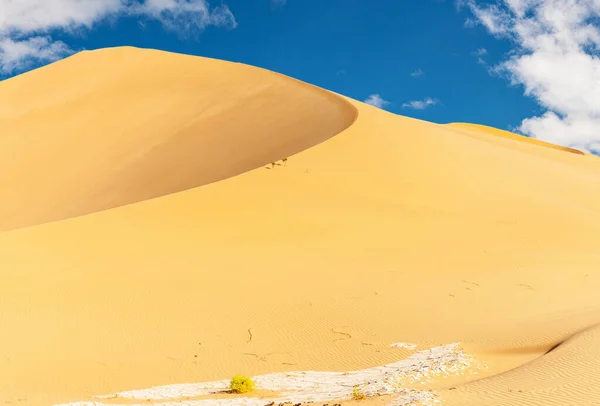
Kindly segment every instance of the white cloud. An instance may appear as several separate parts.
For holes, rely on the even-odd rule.
[[[410,74],[410,76],[416,78],[421,76],[424,75],[424,71],[420,68]]]
[[[152,19],[158,21],[167,29],[193,34],[210,26],[234,28],[237,24],[234,16],[226,5],[211,7],[207,0],[32,0],[0,0],[0,72],[11,73],[17,70],[21,70],[34,63],[52,61],[73,52],[65,43],[52,40],[52,34],[57,32],[68,33],[83,29],[91,29],[96,24],[107,18],[116,18],[125,16]]]
[[[423,100],[415,100],[408,102],[405,103],[401,106],[404,108],[409,108],[418,110],[422,110],[435,105],[439,103],[440,102],[436,99],[432,98],[426,98]]]
[[[161,22],[165,27],[175,30],[183,30],[186,32],[192,32],[196,29],[202,30],[209,26],[235,28],[237,25],[235,18],[229,8],[223,4],[212,8],[206,0],[147,0],[142,4],[136,2],[123,11],[142,16],[147,16]]]
[[[525,94],[534,98],[547,111],[540,116],[525,119],[519,127],[519,131],[536,138],[562,145],[589,151],[597,151],[600,144],[600,59],[597,54],[600,49],[600,30],[598,23],[600,16],[600,0],[502,0],[493,5],[481,5],[474,0],[468,0],[465,4],[471,10],[477,23],[485,27],[494,36],[511,40],[515,49],[507,55],[507,59],[495,68],[496,72],[505,73],[514,85],[523,85]]]
[[[384,99],[378,94],[371,94],[364,102],[368,104],[369,104],[378,108],[382,108],[391,103],[389,102]]]
[[[15,41],[9,38],[0,39],[0,67],[2,71],[9,72],[16,71],[25,69],[29,64],[38,61],[50,61],[59,59],[74,52],[63,42],[59,41],[53,41],[49,36],[35,36],[23,40]]]

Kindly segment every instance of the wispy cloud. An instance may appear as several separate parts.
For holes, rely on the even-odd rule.
[[[378,94],[371,94],[364,102],[368,104],[369,104],[378,108],[382,108],[391,103],[389,102],[384,99]]]
[[[476,50],[472,52],[474,53],[472,53],[475,57],[477,61],[477,63],[484,65],[488,64],[487,63],[484,58],[484,56],[488,54],[488,52],[486,48],[479,48]]]
[[[515,47],[494,70],[506,75],[513,85],[523,85],[525,95],[532,97],[546,110],[543,114],[523,120],[518,130],[525,134],[554,143],[593,152],[600,150],[600,59],[598,55],[600,48],[600,30],[597,23],[600,16],[600,3],[596,0],[502,0],[492,4],[471,0],[462,0],[462,5],[468,7],[472,15],[472,21],[484,27],[494,37],[509,39]]]
[[[411,72],[410,76],[414,78],[416,78],[420,77],[424,75],[424,71],[420,68],[416,70],[412,72]]]
[[[191,35],[198,33],[209,26],[235,28],[237,23],[233,14],[227,6],[223,4],[213,7],[205,0],[52,0],[0,0],[0,73],[8,74],[25,69],[33,64],[54,61],[75,51],[63,42],[54,40],[52,35],[57,33],[68,34],[76,31],[92,29],[95,25],[108,18],[133,17],[158,21],[167,29]]]
[[[415,100],[404,103],[402,105],[403,108],[407,108],[419,110],[422,110],[435,105],[439,103],[439,100],[432,98],[426,98],[422,100]]]
[[[271,5],[276,8],[283,7],[287,2],[287,0],[271,0]]]

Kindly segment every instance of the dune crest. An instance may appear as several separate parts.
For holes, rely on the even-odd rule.
[[[557,145],[533,138],[527,137],[491,127],[482,125],[466,123],[451,123],[446,126],[473,134],[486,135],[488,134],[509,140],[519,141],[517,142],[527,143],[552,149],[568,152],[581,155],[585,155],[585,153],[577,149]]]
[[[60,62],[0,84],[0,101],[17,100],[0,109],[2,124],[13,129],[0,149],[15,172],[0,174],[8,199],[0,204],[4,231],[0,235],[0,330],[0,368],[0,400],[34,405],[65,404],[100,395],[193,382],[223,381],[237,374],[256,376],[294,371],[348,371],[365,370],[404,361],[421,349],[459,341],[467,356],[490,367],[477,376],[499,378],[504,372],[553,355],[544,353],[574,334],[600,322],[598,237],[600,233],[600,159],[490,135],[487,129],[464,130],[398,116],[262,70],[227,63],[158,52],[120,49],[99,51]],[[88,100],[102,101],[106,120],[128,137],[110,138],[99,148],[95,132],[78,133],[90,119]],[[468,387],[474,376],[462,375],[433,380],[419,389],[443,391],[461,385],[466,396],[480,396]],[[57,87],[59,77],[72,85],[28,103],[20,90]],[[195,137],[201,129],[220,129],[228,129],[228,142]],[[201,178],[194,155],[206,142],[207,178]],[[64,129],[51,133],[62,142],[35,143],[43,128]],[[143,107],[126,113],[116,108],[132,98],[143,99]],[[590,404],[594,391],[570,392],[576,404]],[[157,117],[169,99],[174,102],[169,121]],[[34,173],[52,175],[53,182],[28,175],[26,166],[34,163]],[[141,61],[153,61],[152,69],[135,74]],[[560,382],[549,374],[551,390],[561,391]],[[232,145],[244,145],[229,162]],[[591,348],[585,355],[600,358],[600,350]],[[173,70],[169,80],[148,85]],[[80,151],[85,139],[95,151]],[[9,155],[13,149],[21,159],[22,167]],[[183,93],[195,103],[176,102]],[[288,160],[275,165],[262,165],[287,156]],[[490,396],[478,404],[499,404]],[[168,175],[185,163],[187,170]],[[125,205],[95,212],[118,202]],[[163,155],[149,159],[157,147]],[[95,185],[85,181],[95,173]]]

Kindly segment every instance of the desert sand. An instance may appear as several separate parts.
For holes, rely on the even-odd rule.
[[[117,48],[82,53],[0,83],[0,402],[24,405],[85,404],[254,404],[278,397],[279,379],[291,371],[313,371],[309,378],[341,387],[339,401],[350,405],[344,382],[364,372],[377,384],[382,365],[394,365],[398,374],[414,373],[412,359],[426,358],[432,374],[425,382],[402,380],[395,389],[359,403],[366,405],[403,404],[402,389],[419,391],[414,404],[431,402],[427,394],[448,406],[600,405],[600,271],[600,158],[483,126],[464,124],[440,125],[398,116],[278,74],[245,65],[149,50]],[[252,399],[201,392],[236,374],[254,376],[262,385]],[[188,395],[160,396],[183,388],[177,384],[193,384]],[[444,367],[458,355],[470,361]]]

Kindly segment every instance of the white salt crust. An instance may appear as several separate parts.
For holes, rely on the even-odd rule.
[[[263,406],[273,403],[314,403],[346,400],[351,399],[355,388],[366,396],[399,395],[391,401],[390,406],[402,406],[413,405],[430,406],[437,402],[434,393],[428,390],[406,389],[407,385],[425,384],[436,377],[465,374],[469,368],[473,374],[474,359],[459,348],[459,342],[419,351],[407,358],[398,362],[378,367],[348,372],[316,372],[312,371],[275,373],[253,377],[257,389],[279,392],[279,397],[271,399],[262,399],[247,397],[220,399],[192,399],[199,397],[227,393],[229,386],[229,380],[225,380],[202,383],[167,385],[97,397],[98,401],[83,401],[54,406],[147,406],[151,400],[151,406]],[[399,343],[391,345],[403,348],[415,349],[411,344]],[[126,400],[126,404],[118,404],[119,399]],[[144,403],[131,403],[139,400]]]

